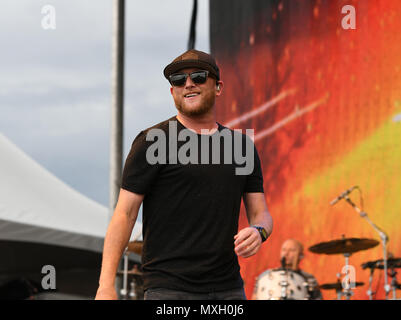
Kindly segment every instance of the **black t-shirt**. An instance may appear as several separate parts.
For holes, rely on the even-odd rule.
[[[220,138],[220,147],[212,144],[213,136],[229,132],[234,136],[234,131],[218,124],[218,131],[210,135],[198,134],[184,127],[174,116],[173,117],[152,127],[140,132],[133,142],[124,166],[121,187],[126,190],[145,195],[143,203],[143,238],[142,267],[144,274],[144,289],[159,287],[195,292],[211,292],[243,287],[237,256],[234,251],[234,236],[238,231],[238,222],[241,200],[245,192],[263,192],[263,178],[259,158],[253,142],[247,135],[240,133],[240,140]],[[251,172],[238,174],[238,168],[248,165],[239,155],[252,156],[253,167]],[[246,144],[251,145],[253,152],[245,154]],[[235,154],[241,139],[241,154]],[[213,160],[217,150],[220,155],[219,161]],[[185,141],[179,134],[184,132],[187,134]],[[209,142],[209,148],[205,147],[205,142]],[[231,165],[228,155],[231,155]],[[231,148],[224,148],[231,144]]]

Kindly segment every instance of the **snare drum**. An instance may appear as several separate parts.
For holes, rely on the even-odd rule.
[[[298,300],[309,300],[308,283],[302,275],[291,270],[272,269],[264,272],[258,277],[255,285],[254,296],[255,300],[279,300],[283,299]]]

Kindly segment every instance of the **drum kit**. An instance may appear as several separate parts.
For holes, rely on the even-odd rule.
[[[333,283],[327,283],[320,286],[319,288],[323,290],[335,290],[337,295],[337,300],[341,300],[343,296],[347,300],[349,300],[353,294],[352,289],[364,285],[364,282],[355,282],[355,272],[352,266],[349,265],[349,259],[352,254],[357,252],[375,247],[380,244],[377,240],[371,239],[349,238],[345,238],[344,235],[342,239],[319,243],[310,247],[308,251],[318,254],[325,254],[329,255],[338,254],[342,254],[345,259],[345,265],[342,270],[345,274],[343,281],[339,281],[340,273],[337,274],[337,281]]]
[[[255,300],[309,300],[312,298],[312,294],[316,287],[316,282],[310,279],[308,279],[300,273],[286,268],[280,268],[276,269],[273,269],[263,272],[257,279],[255,287]]]
[[[341,273],[345,274],[343,281],[340,281],[340,273],[338,273],[336,282],[323,284],[319,286],[316,280],[304,272],[291,270],[285,267],[285,261],[281,261],[281,268],[268,270],[259,275],[256,282],[254,293],[254,297],[258,300],[309,300],[316,299],[316,291],[320,294],[320,290],[335,290],[337,295],[337,299],[341,300],[343,296],[348,301],[353,294],[352,289],[365,285],[364,283],[355,281],[355,274],[353,274],[353,268],[349,263],[349,259],[351,255],[357,252],[370,249],[379,245],[379,241],[373,239],[359,238],[346,238],[342,235],[342,239],[319,243],[308,248],[310,252],[317,254],[335,255],[339,254],[343,255],[345,259],[345,264],[342,269]],[[345,199],[359,214],[363,218],[378,232],[382,243],[383,251],[383,259],[365,262],[361,265],[362,269],[370,269],[368,296],[371,301],[375,293],[372,290],[373,273],[376,269],[384,271],[384,287],[387,300],[391,289],[393,295],[392,299],[396,301],[396,290],[401,290],[401,284],[398,283],[396,277],[397,273],[395,269],[401,268],[401,258],[387,257],[387,250],[386,245],[388,241],[388,235],[374,224],[368,217],[366,213],[360,209],[349,199],[348,194],[354,189],[359,188],[355,186],[342,194],[330,203],[334,204],[340,199]],[[122,299],[129,300],[143,300],[143,284],[142,273],[137,264],[130,270],[128,270],[128,257],[129,253],[134,253],[142,256],[143,242],[137,240],[129,242],[124,252],[124,269],[116,273],[123,276],[123,287],[120,292]],[[128,292],[128,277],[131,277],[130,285],[130,289]],[[388,277],[392,278],[390,286],[388,283]]]
[[[277,269],[270,269],[262,273],[257,279],[255,287],[255,298],[259,300],[311,300],[313,292],[318,289],[325,290],[335,290],[337,295],[337,299],[341,300],[343,296],[348,301],[353,294],[353,289],[364,285],[364,282],[356,282],[353,278],[354,274],[350,273],[351,267],[348,262],[351,254],[364,250],[370,249],[379,245],[379,241],[373,239],[353,238],[347,238],[343,237],[342,239],[319,243],[310,247],[309,251],[318,254],[326,254],[328,255],[341,254],[345,257],[345,265],[342,271],[345,271],[346,276],[341,282],[337,273],[337,281],[332,283],[326,283],[318,286],[315,280],[307,278],[299,272],[282,267]],[[401,285],[397,282],[395,269],[401,268],[401,258],[389,258],[387,261],[387,266],[391,271],[389,275],[392,279],[391,284],[391,288],[393,292],[393,299],[396,299],[396,290],[401,290]],[[384,259],[373,261],[369,261],[362,264],[362,269],[370,269],[369,289],[367,293],[371,301],[374,293],[372,290],[373,273],[375,269],[384,269]]]
[[[308,282],[306,278],[292,270],[286,270],[282,262],[282,268],[264,271],[258,278],[255,287],[256,299],[266,300],[275,299],[298,299],[311,300],[311,292],[318,289],[327,290],[335,290],[337,294],[337,299],[341,300],[343,296],[348,301],[353,294],[352,289],[364,285],[364,282],[355,282],[355,269],[349,263],[349,259],[352,254],[364,250],[370,249],[377,246],[380,242],[374,239],[356,238],[345,238],[343,234],[342,239],[323,242],[309,247],[309,251],[318,254],[326,254],[328,255],[341,254],[345,257],[345,265],[342,269],[341,273],[345,274],[344,280],[340,281],[340,273],[337,273],[337,281],[333,283],[327,283],[319,286],[315,283]],[[385,300],[389,299],[390,289],[393,294],[392,300],[397,300],[396,294],[396,290],[401,290],[401,284],[398,283],[396,277],[397,273],[395,269],[401,268],[401,258],[387,257],[387,243],[389,239],[386,233],[371,221],[366,213],[358,207],[355,204],[348,196],[354,189],[360,189],[357,185],[342,193],[329,204],[332,205],[343,199],[359,214],[361,218],[365,219],[374,230],[379,234],[382,245],[383,253],[383,259],[365,262],[361,265],[362,269],[370,269],[369,286],[367,293],[369,300],[373,300],[374,293],[372,290],[373,272],[377,269],[384,271],[384,282]],[[388,283],[388,277],[392,278],[390,286]]]
[[[401,268],[401,258],[393,258],[393,257],[386,260],[381,259],[364,263],[361,265],[362,269],[370,269],[369,285],[369,289],[367,292],[370,300],[372,300],[374,292],[372,292],[372,286],[373,274],[375,269],[385,270],[385,264],[387,264],[387,271],[389,268],[388,276],[392,278],[391,282],[390,287],[392,291],[392,300],[401,300],[396,298],[396,290],[401,290],[401,284],[398,284],[396,277],[397,273],[395,269]],[[387,293],[388,293],[386,290],[386,299],[388,298]]]
[[[344,239],[325,242],[310,247],[309,250],[314,253],[323,254],[343,254],[345,258],[345,267],[343,268],[347,273],[349,270],[349,263],[348,259],[351,254],[362,250],[366,250],[375,247],[380,243],[377,240],[369,239],[347,238],[349,239],[342,238]],[[388,275],[392,278],[391,285],[393,293],[393,300],[396,300],[396,290],[401,289],[401,285],[397,281],[396,276],[397,272],[394,270],[397,268],[401,268],[401,258],[389,258],[385,260],[383,259],[365,262],[361,265],[362,269],[370,268],[369,288],[366,294],[369,296],[369,300],[373,300],[374,293],[372,289],[373,274],[375,269],[385,269],[385,265],[386,263],[386,268],[391,270]],[[334,289],[337,294],[337,299],[341,299],[343,295],[348,301],[353,294],[351,289],[365,284],[362,282],[354,282],[350,277],[346,277],[349,282],[340,282],[338,278],[337,283],[330,283],[321,285],[319,289],[328,290]]]
[[[117,271],[117,275],[123,276],[123,286],[120,292],[121,298],[124,300],[143,300],[143,283],[142,272],[136,264],[132,269],[128,270],[128,257],[130,253],[134,253],[138,255],[142,255],[143,241],[130,241],[124,252],[124,269]],[[130,289],[128,292],[128,279],[130,276]]]

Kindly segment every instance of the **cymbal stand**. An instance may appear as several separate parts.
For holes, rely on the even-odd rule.
[[[136,287],[135,286],[135,282],[134,278],[133,278],[130,284],[130,290],[129,294],[130,300],[136,300],[137,298],[136,292],[135,291]]]
[[[344,285],[343,287],[343,292],[340,294],[344,295],[346,300],[350,300],[350,299],[353,294],[353,293],[351,290],[351,284],[349,283],[348,282],[344,289]],[[349,253],[345,253],[344,255],[345,259],[346,275],[347,276],[349,272],[349,257],[352,255]],[[348,276],[347,279],[348,281]]]
[[[120,292],[123,299],[123,300],[127,300],[128,296],[127,284],[128,270],[128,252],[127,247],[124,252],[124,264],[123,283],[123,287]]]
[[[396,300],[396,293],[397,285],[397,281],[396,277],[397,273],[394,269],[395,268],[391,268],[390,274],[389,275],[392,279],[391,283],[391,287],[393,292],[393,300]]]
[[[359,215],[363,218],[379,233],[381,241],[382,241],[383,252],[384,276],[384,281],[385,299],[388,300],[388,296],[390,291],[390,286],[388,283],[388,277],[387,270],[388,272],[387,253],[387,248],[386,248],[389,238],[386,233],[377,226],[371,221],[367,215],[367,213],[363,211],[358,207],[354,204],[348,196],[343,197],[355,210]]]
[[[336,289],[337,300],[341,300],[341,298],[343,294],[341,290],[340,289]]]
[[[373,296],[374,292],[372,290],[372,286],[373,278],[374,268],[371,267],[370,269],[369,284],[369,288],[367,292],[368,297],[369,295],[369,300],[373,300]]]
[[[341,298],[343,294],[342,295],[342,291],[341,289],[337,289],[336,287],[336,290],[337,300],[341,300]],[[339,283],[340,282],[341,274],[339,273],[336,274],[337,278],[337,282]]]

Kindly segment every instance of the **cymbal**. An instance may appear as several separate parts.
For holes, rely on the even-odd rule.
[[[128,243],[127,250],[129,252],[135,253],[139,255],[143,254],[142,253],[143,243],[143,241],[132,241]]]
[[[338,282],[334,283],[329,283],[320,285],[319,288],[325,290],[335,289],[336,290],[341,290],[343,289],[342,282]],[[355,282],[354,284],[356,287],[364,285],[364,283],[362,282]]]
[[[309,249],[311,252],[321,254],[342,254],[351,253],[372,248],[378,245],[379,241],[373,239],[351,238],[344,238],[344,239],[328,241],[329,242],[324,242],[311,246]]]
[[[130,270],[128,270],[127,273],[127,275],[132,275],[141,276],[144,274],[141,271],[134,269]],[[122,275],[124,275],[124,270],[121,270],[117,271],[117,274]]]
[[[374,269],[384,269],[384,260],[382,259],[378,259],[380,260],[366,262],[361,265],[363,269],[369,268]],[[394,268],[401,268],[401,258],[388,258],[387,261],[387,266],[389,269]]]

